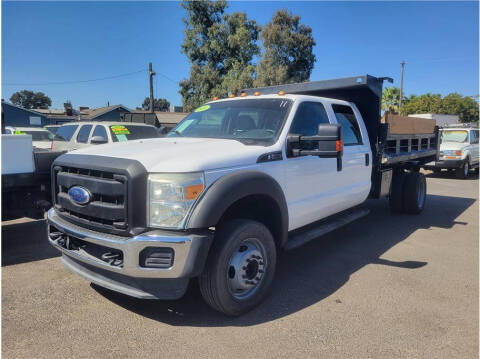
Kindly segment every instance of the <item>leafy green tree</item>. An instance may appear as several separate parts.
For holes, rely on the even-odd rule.
[[[475,99],[469,96],[463,96],[457,93],[451,93],[442,98],[441,94],[432,94],[429,93],[419,96],[412,95],[406,105],[402,107],[401,111],[403,115],[419,113],[428,113],[445,114],[458,115],[461,122],[477,122],[479,118],[479,104]]]
[[[10,101],[14,104],[18,106],[22,107],[26,109],[36,109],[34,108],[43,109],[48,109],[51,105],[51,99],[42,92],[36,92],[28,90],[21,90],[23,91],[16,92],[10,97]]]
[[[383,90],[382,95],[382,110],[387,111],[389,111],[398,112],[400,100],[400,89],[397,87],[388,87]]]
[[[185,37],[182,47],[182,51],[188,58],[191,64],[189,78],[180,82],[180,93],[183,99],[183,104],[185,111],[190,111],[204,102],[209,100],[214,96],[225,96],[230,92],[235,92],[242,88],[252,86],[255,67],[252,63],[252,58],[260,52],[257,44],[260,28],[254,20],[248,20],[245,13],[224,14],[226,7],[226,1],[183,1],[182,5],[187,13],[184,22],[186,26]]]
[[[169,101],[163,98],[158,98],[160,99],[154,99],[154,111],[160,111],[165,112],[169,111],[170,103]],[[150,108],[150,98],[146,97],[143,102],[142,105],[142,109],[145,110],[149,110]]]
[[[450,114],[454,114],[458,115],[461,122],[477,122],[479,119],[479,105],[477,101],[473,98],[469,96],[462,96],[457,93],[452,93],[445,96],[442,100],[441,109],[441,113]]]
[[[315,45],[311,27],[300,23],[300,16],[291,14],[286,9],[281,9],[274,14],[271,20],[264,28],[261,35],[263,42],[264,49],[263,56],[257,67],[257,76],[254,82],[255,86],[269,86],[287,83],[308,81],[316,59],[312,49]]]

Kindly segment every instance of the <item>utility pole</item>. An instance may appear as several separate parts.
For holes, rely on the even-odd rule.
[[[404,68],[405,64],[406,64],[404,60],[402,60],[401,65],[401,77],[400,92],[399,109],[402,107],[403,97],[403,86],[404,72]]]
[[[150,94],[150,113],[154,113],[154,105],[153,88],[153,77],[156,73],[152,70],[152,64],[150,61],[149,66],[149,76]]]

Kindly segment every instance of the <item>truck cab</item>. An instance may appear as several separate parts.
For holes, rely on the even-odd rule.
[[[425,204],[426,184],[424,176],[417,171],[420,165],[437,157],[437,134],[397,138],[388,134],[388,127],[380,125],[380,100],[383,79],[367,76],[259,89],[248,89],[226,99],[216,99],[199,107],[176,126],[166,138],[142,139],[74,151],[57,158],[52,168],[53,208],[48,212],[49,242],[63,253],[62,261],[70,270],[99,285],[134,297],[169,299],[182,297],[191,279],[198,278],[203,297],[211,307],[228,315],[239,315],[259,304],[266,296],[273,281],[278,253],[293,248],[366,214],[368,210],[359,207],[368,197],[379,198],[388,195],[393,211],[415,214],[421,213]]]

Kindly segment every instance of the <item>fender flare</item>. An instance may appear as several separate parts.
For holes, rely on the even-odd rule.
[[[250,170],[234,172],[220,178],[210,186],[195,206],[187,223],[186,229],[193,229],[206,228],[215,226],[229,207],[236,202],[241,199],[251,195],[265,195],[271,198],[278,206],[280,213],[281,237],[279,242],[282,247],[288,237],[288,209],[282,188],[274,178],[262,172]]]

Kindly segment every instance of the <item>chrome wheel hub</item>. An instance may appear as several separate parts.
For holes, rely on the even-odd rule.
[[[267,264],[265,258],[265,249],[259,240],[254,238],[243,240],[238,249],[232,254],[227,271],[227,278],[230,290],[232,295],[238,298],[244,298],[253,294],[263,280]]]

